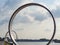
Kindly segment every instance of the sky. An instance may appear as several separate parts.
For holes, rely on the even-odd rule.
[[[46,10],[42,8],[37,6],[38,7],[34,6],[36,7],[33,6],[26,8],[22,10],[20,10],[22,11],[18,13],[15,20],[16,20],[14,23],[14,24],[13,28],[17,29],[15,30],[19,38],[25,38],[26,40],[26,38],[30,39],[34,39],[47,38],[51,38],[53,31],[53,22],[51,16],[49,16],[49,14]],[[28,3],[38,3],[43,5],[49,9],[52,13],[56,21],[56,34],[54,38],[56,39],[60,39],[60,0],[0,0],[0,37],[4,37],[6,32],[8,31],[8,23],[11,16],[16,9],[21,6]]]

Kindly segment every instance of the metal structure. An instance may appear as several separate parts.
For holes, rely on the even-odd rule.
[[[10,37],[15,45],[17,45],[16,41],[12,38],[11,33],[11,29],[12,23],[17,13],[23,9],[29,6],[39,6],[47,10],[51,16],[54,24],[54,31],[52,36],[48,43],[45,45],[49,45],[53,39],[55,35],[56,29],[56,23],[53,15],[50,11],[49,9],[42,5],[37,3],[29,3],[24,5],[23,5],[16,10],[15,11],[12,15],[9,21],[8,28],[9,33]]]
[[[13,30],[11,32],[15,33],[16,37],[17,40],[18,38],[18,37],[17,33]],[[9,33],[10,32],[6,32],[5,37],[6,39],[6,37]]]
[[[13,45],[13,42],[11,43],[7,41],[5,41],[5,39],[9,40],[9,39],[7,39],[7,35],[9,35],[9,32],[6,32],[6,34],[5,34],[5,38],[4,38],[4,45]],[[17,33],[15,31],[12,30],[11,32],[15,33],[16,36],[16,39],[18,39]],[[9,37],[8,38],[9,38]]]

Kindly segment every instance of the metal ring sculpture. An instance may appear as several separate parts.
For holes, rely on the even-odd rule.
[[[10,43],[9,42],[5,42],[5,40],[7,37],[6,36],[9,35],[9,32],[6,32],[5,36],[4,41],[4,45],[9,45]],[[16,39],[18,39],[17,33],[16,32],[12,30],[12,32],[14,32],[16,36]],[[8,39],[7,38],[7,40],[8,40]],[[12,43],[13,45],[13,42]]]
[[[9,23],[8,28],[10,37],[15,45],[17,45],[15,39],[14,41],[11,35],[11,28],[12,22],[17,13],[23,9],[29,6],[34,6],[32,5],[36,6],[39,6],[47,10],[51,16],[54,24],[54,31],[52,36],[48,43],[45,45],[49,45],[53,39],[55,35],[56,29],[56,23],[52,13],[51,13],[49,9],[42,5],[37,3],[30,3],[23,5],[16,10],[15,11],[12,15],[9,21]]]
[[[12,30],[12,32],[14,32],[16,36],[16,39],[18,39],[17,33],[16,32]],[[5,37],[5,39],[8,33],[9,35],[9,32],[6,32]]]

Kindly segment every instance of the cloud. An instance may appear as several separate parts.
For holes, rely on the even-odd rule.
[[[29,23],[30,22],[30,18],[29,20],[30,16],[29,18],[26,16],[20,16],[19,18],[17,17],[19,19],[14,20],[17,21],[18,24],[19,22],[22,23]]]
[[[34,17],[34,20],[37,21],[42,21],[46,19],[46,18],[43,14],[39,13],[35,13],[30,16]]]
[[[21,38],[24,38],[24,37],[27,38],[28,37],[28,38],[37,38],[38,39],[39,37],[42,38],[43,37],[43,38],[46,37],[46,38],[48,37],[50,38],[49,36],[51,36],[51,34],[52,34],[53,30],[51,29],[53,24],[51,25],[50,19],[49,18],[51,18],[47,15],[47,12],[46,12],[43,10],[42,12],[40,7],[39,8],[37,7],[37,9],[35,8],[33,9],[33,7],[32,8],[28,10],[28,9],[24,11],[24,13],[22,12],[20,14],[23,13],[22,16],[19,16],[17,17],[17,21],[16,21],[17,23],[14,26],[17,25],[15,28],[16,28],[18,31],[16,31],[18,34],[22,34],[22,35],[20,35],[21,36]],[[35,2],[33,0],[25,0],[24,2],[23,0],[4,0],[4,1],[0,2],[1,5],[1,7],[0,7],[0,30],[2,30],[2,31],[0,31],[1,33],[0,35],[3,35],[3,37],[6,31],[9,29],[7,27],[8,27],[8,21],[9,21],[10,17],[15,10],[22,5],[26,3],[29,3],[29,2]],[[56,21],[57,23],[56,24],[57,24],[57,33],[56,33],[56,37],[55,38],[60,38],[59,35],[60,35],[59,31],[60,32],[60,28],[59,28],[60,26],[59,27],[60,23],[59,22],[60,22],[60,1],[59,0],[56,0],[49,4],[44,2],[41,2],[40,1],[37,3],[45,5],[47,8],[49,8],[53,14],[56,19]],[[20,29],[21,26],[22,30]],[[30,22],[33,22],[33,23],[30,23]],[[4,31],[4,34],[2,33]],[[47,20],[46,18],[48,18]],[[20,21],[20,23],[18,23]],[[23,25],[22,23],[24,23]],[[25,36],[24,34],[26,34]],[[33,35],[35,36],[33,37]],[[38,22],[41,21],[41,22]],[[18,25],[21,24],[21,25]],[[42,34],[42,35],[39,34]],[[4,2],[2,3],[2,2]],[[26,15],[24,16],[24,15]],[[20,19],[18,20],[18,19]],[[47,28],[47,27],[49,27]],[[24,29],[26,29],[24,30]],[[37,29],[39,29],[37,30]],[[25,32],[23,33],[23,32]],[[48,33],[48,32],[50,32]],[[34,34],[32,35],[32,34]],[[48,36],[48,35],[50,35]],[[32,10],[31,10],[32,9]],[[47,16],[47,17],[46,17]],[[57,18],[56,17],[57,17]],[[22,27],[23,27],[23,28]],[[46,30],[45,29],[46,29]],[[20,30],[20,31],[19,31]],[[23,31],[22,30],[23,30]],[[45,30],[45,31],[44,30]],[[19,31],[19,32],[18,31]],[[51,33],[51,34],[50,33]],[[42,36],[43,35],[43,36]]]
[[[24,0],[7,0],[4,6],[4,7],[8,6],[8,8],[16,10],[15,9],[26,3],[33,2],[33,0],[29,0],[31,1],[27,0],[23,1]]]
[[[60,18],[60,0],[56,0],[51,4],[53,5],[48,5],[48,6],[50,10],[54,16],[56,18]]]
[[[8,19],[8,21],[11,15],[13,14],[14,11],[16,10],[16,8],[20,7],[23,3],[27,3],[28,2],[28,0],[24,1],[23,0],[17,0],[16,2],[15,0],[6,0],[5,2],[4,1],[2,1],[4,4],[0,10],[0,19],[1,20],[0,23],[2,23],[3,21]],[[29,1],[30,2],[33,0]],[[8,23],[5,21],[6,23]],[[20,4],[18,5],[18,4]],[[20,3],[21,2],[21,3]],[[17,6],[16,6],[17,5]],[[20,5],[20,6],[19,5]]]
[[[50,16],[46,14],[48,13],[44,8],[37,6],[38,7],[34,6],[30,6],[30,7],[25,8],[19,12],[16,16],[14,20],[16,24],[17,23],[19,22],[24,23],[29,23],[38,21],[42,21],[50,17]],[[36,8],[37,8],[37,9],[36,10]],[[27,10],[27,11],[26,12],[26,10]]]
[[[60,0],[49,0],[51,1],[47,0],[48,1],[40,0],[42,1],[38,0],[39,1],[35,0],[37,3],[42,4],[46,7],[51,11],[55,18],[59,18],[60,16]]]
[[[2,25],[0,25],[0,37],[4,37],[6,33],[8,30],[8,24],[6,23]]]
[[[52,12],[55,18],[60,18],[60,8],[58,6],[56,10],[52,10]]]
[[[32,39],[36,39],[45,38],[49,38],[49,40],[52,35],[53,31],[53,23],[51,18],[50,18],[48,19],[47,19],[39,23],[34,23],[36,22],[32,23],[26,23],[24,24],[20,23],[16,24],[13,26],[13,30],[15,30],[18,34],[19,38],[23,38],[27,39],[25,38]],[[21,31],[21,29],[22,29],[22,30]],[[17,30],[18,30],[18,31],[17,32]]]
[[[15,24],[13,29],[18,29],[16,30],[15,30],[17,33],[20,39],[21,38],[26,38],[30,39],[28,38],[32,39],[36,39],[45,38],[49,38],[49,40],[52,35],[53,31],[53,26],[52,19],[50,18],[48,19],[47,19],[39,23],[34,23],[36,22],[32,23],[28,23],[30,24],[26,23],[25,24],[19,23]],[[60,39],[59,37],[60,33],[60,26],[58,25],[60,25],[59,21],[60,23],[60,18],[56,18],[57,31],[56,34],[55,38]],[[6,33],[8,29],[7,24],[8,26],[7,22],[6,24],[0,26],[1,27],[0,30],[2,30],[1,32],[1,37],[3,35],[3,37],[5,33]],[[4,33],[2,33],[2,31],[4,31]],[[5,29],[6,29],[6,30],[5,31]],[[22,29],[22,30],[21,31],[21,29]],[[37,31],[37,29],[38,29],[38,30]],[[17,31],[17,30],[18,30],[19,31]],[[44,34],[43,35],[43,33],[44,33]],[[21,34],[21,35],[20,36],[20,34]],[[29,37],[29,35],[30,35],[30,36]]]
[[[50,18],[47,19],[39,23],[34,23],[36,22],[32,23],[28,23],[22,24],[23,23],[18,23],[13,26],[13,31],[14,29],[17,33],[20,39],[21,38],[27,39],[25,38],[30,39],[36,39],[45,38],[49,38],[50,39],[52,35],[54,30],[54,26],[52,25],[54,25],[52,19]],[[59,21],[60,23],[60,18],[56,18],[56,26],[57,24],[56,28],[57,26],[56,32],[55,39],[60,39],[59,37],[60,33],[60,25]]]
[[[3,7],[0,11],[1,14],[0,17],[4,17],[0,19],[4,19],[8,17],[8,20],[12,14],[17,7],[19,7],[20,4],[20,6],[24,4],[24,3],[33,2],[33,0],[29,1],[28,0],[24,1],[16,0],[18,1],[13,0],[9,0],[11,1],[7,0],[6,2],[5,0],[5,5]],[[28,21],[29,20],[32,21],[36,20],[41,21],[47,18],[42,16],[42,15],[46,15],[47,16],[45,11],[41,11],[39,6],[39,8],[38,8],[37,6],[37,10],[35,7],[36,10],[34,12],[32,11],[32,13],[35,13],[31,15],[33,16],[27,16]],[[60,11],[59,10],[60,8],[57,9],[55,10],[56,9],[52,10],[52,12],[55,17],[59,17]],[[31,12],[30,10],[28,11],[25,11],[25,13],[29,13],[28,15],[30,15],[30,13],[28,12]],[[42,14],[38,13],[39,11],[43,13]],[[20,21],[25,22],[23,20]],[[25,21],[27,21],[26,19]],[[57,0],[57,2],[58,2],[58,1]],[[13,3],[13,4],[12,5],[12,3]],[[42,4],[43,4],[43,3],[42,2]],[[16,5],[17,5],[17,6],[16,7]],[[55,7],[56,7],[56,6],[55,5]],[[33,7],[32,8],[33,10]],[[2,12],[3,12],[3,13],[2,14]],[[7,12],[8,12],[8,13],[7,14]],[[37,16],[37,14],[38,14],[38,15]],[[40,15],[39,16],[39,14],[40,14]],[[21,17],[21,19],[22,19],[22,18]],[[24,17],[24,19],[25,19],[25,18]],[[28,18],[29,18],[30,19],[28,19]],[[1,20],[1,22],[2,22],[2,21]]]
[[[49,5],[51,11],[55,18],[60,18],[60,2],[59,4],[60,0],[55,0],[52,5]]]
[[[26,0],[27,1],[19,0],[0,0],[0,7],[1,5],[0,10],[0,30],[2,30],[3,30],[4,34],[2,33],[1,33],[2,35],[0,35],[1,37],[3,35],[4,36],[5,32],[7,32],[8,28],[7,30],[8,25],[7,25],[11,16],[15,10],[19,7],[24,3],[27,3],[33,1],[31,0],[32,1],[28,0],[30,1]],[[21,3],[20,4],[20,2],[21,2]],[[1,32],[3,31],[1,31],[0,31]]]

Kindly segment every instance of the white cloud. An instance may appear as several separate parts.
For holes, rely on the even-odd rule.
[[[10,17],[13,14],[14,11],[23,4],[22,3],[32,2],[32,0],[31,1],[25,0],[24,2],[23,0],[20,1],[20,0],[18,0],[16,2],[14,2],[15,0],[11,0],[9,1],[9,0],[5,0],[5,2],[4,1],[1,1],[3,3],[4,2],[4,5],[2,6],[2,8],[0,8],[0,19],[2,23],[2,20],[4,20],[8,18],[8,21]],[[14,6],[9,5],[12,3],[14,4]],[[19,1],[19,4],[17,3],[15,3]],[[22,2],[21,4],[20,2]],[[8,3],[9,2],[9,3]],[[15,5],[16,4],[16,5]],[[17,5],[17,6],[16,6]]]
[[[28,38],[29,39],[31,38],[31,39],[49,38],[50,40],[51,37],[53,32],[53,22],[51,21],[52,19],[50,18],[50,19],[47,19],[39,23],[36,23],[34,22],[34,23],[28,23],[28,24],[19,23],[14,25],[14,28],[13,29],[16,31],[19,37],[19,38]],[[17,30],[19,30],[17,31]],[[16,30],[15,29],[16,29]],[[58,37],[57,37],[58,38]]]
[[[0,7],[0,30],[2,30],[2,31],[0,31],[1,32],[0,34],[1,37],[3,35],[4,36],[5,32],[8,32],[6,30],[9,30],[7,29],[8,26],[7,25],[10,18],[10,17],[15,10],[22,5],[22,3],[27,3],[27,2],[31,2],[32,0],[30,1],[30,0],[28,1],[28,0],[26,0],[24,1],[22,0],[22,3],[20,3],[21,0],[19,0],[19,4],[18,3],[16,4],[15,0],[13,0],[13,1],[12,0],[9,1],[9,0],[4,0],[4,1],[3,0],[0,3],[1,7]],[[15,3],[13,3],[14,1]],[[3,23],[2,25],[1,23]],[[4,34],[2,32],[4,32]],[[12,5],[9,4],[12,4]],[[11,2],[12,1],[12,2]],[[9,2],[9,3],[8,2]],[[7,3],[7,4],[6,4]],[[14,4],[14,5],[13,4]],[[12,6],[13,5],[13,6]],[[17,6],[16,5],[17,5]]]
[[[55,3],[55,5],[60,7],[60,0],[55,0],[54,5]]]
[[[20,36],[20,38],[33,38],[33,39],[36,38],[36,39],[39,39],[39,38],[49,38],[50,39],[51,36],[52,36],[53,29],[52,28],[53,28],[53,24],[52,21],[50,21],[51,19],[50,18],[43,21],[41,23],[36,23],[35,22],[30,24],[22,24],[22,23],[18,23],[15,25],[15,29],[17,29],[17,30],[15,30],[17,32],[18,36]],[[59,22],[60,22],[60,18],[56,18],[56,24],[57,26],[56,27],[57,27],[56,34],[55,38],[60,39],[60,36],[59,35],[60,35],[60,23]],[[0,26],[1,27],[0,30],[2,30],[2,31],[0,31],[1,32],[1,37],[2,35],[4,36],[5,33],[8,31],[8,28],[7,27],[9,26],[7,24],[4,24],[4,25]],[[4,33],[2,33],[4,31]],[[37,30],[37,29],[39,29]],[[19,30],[17,31],[17,30]],[[21,35],[20,35],[21,34]]]
[[[0,26],[0,37],[4,37],[6,33],[8,30],[8,24],[6,23]]]
[[[21,25],[19,23],[17,24],[16,29],[18,27],[18,31],[17,32],[18,34],[22,34],[22,35],[20,35],[21,36],[21,38],[24,38],[24,36],[25,36],[26,39],[28,37],[28,38],[32,38],[32,37],[34,38],[39,38],[39,37],[42,38],[43,37],[43,38],[46,37],[46,38],[49,37],[50,38],[49,36],[51,36],[52,33],[54,31],[51,29],[52,28],[52,25],[51,25],[50,19],[42,21],[42,23],[40,22],[35,20],[35,17],[34,17],[35,15],[32,17],[32,16],[30,16],[30,13],[36,13],[39,12],[39,11],[42,12],[42,14],[45,14],[46,17],[46,12],[40,11],[39,9],[41,8],[38,8],[38,9],[31,11],[30,10],[25,11],[25,13],[24,13],[26,16],[29,19],[30,22],[35,22],[30,24],[30,23],[29,24],[22,24]],[[0,20],[2,22],[2,20],[7,19],[9,20],[10,17],[11,15],[14,11],[15,10],[22,5],[27,3],[33,2],[33,0],[25,0],[25,1],[21,1],[21,3],[19,2],[20,3],[14,4],[13,8],[11,5],[10,6],[8,4],[7,5],[5,5],[5,8],[4,5],[5,3],[2,4],[3,5],[2,8],[0,9]],[[48,7],[51,11],[55,11],[56,12],[56,9],[58,12],[57,7],[60,7],[60,1],[59,0],[55,0],[52,5],[50,5],[49,6],[46,4],[42,2],[41,3],[39,2],[41,4],[45,5],[46,7]],[[0,37],[2,35],[4,36],[5,32],[9,29],[7,29],[8,26],[7,25],[6,23],[8,23],[8,21],[2,25],[0,26],[0,30],[2,30],[2,31],[0,31],[1,32]],[[60,26],[59,26],[60,25],[59,21],[60,22],[60,18],[56,18],[56,21],[57,23],[56,24],[57,24],[57,32],[56,32],[56,35],[55,38],[59,38],[60,39],[60,36],[59,37],[60,33],[59,32],[60,32],[60,28],[59,28]],[[21,31],[19,31],[20,30],[20,27],[23,29]],[[4,34],[2,33],[4,31]],[[16,1],[14,0],[13,2]],[[46,30],[44,31],[45,28]],[[49,28],[47,29],[47,27]],[[26,34],[26,35],[23,35]],[[42,35],[39,34],[42,34]],[[44,36],[41,36],[44,35]],[[39,29],[37,30],[37,29]],[[25,30],[27,30],[25,31]],[[40,31],[42,31],[40,32]],[[23,32],[25,32],[23,33]],[[11,2],[10,2],[11,3]],[[7,5],[8,5],[8,6]],[[10,6],[11,6],[11,7]],[[60,9],[60,8],[59,8]],[[36,12],[35,12],[36,11]],[[23,13],[23,12],[22,12]],[[55,15],[54,15],[55,16]],[[58,16],[59,17],[59,16]],[[41,23],[41,24],[40,23]],[[22,28],[23,27],[23,28]],[[25,29],[25,30],[24,30]],[[41,30],[40,30],[41,29]],[[18,31],[19,31],[19,32]],[[49,32],[49,33],[48,32]],[[51,34],[50,33],[51,33]],[[33,37],[34,36],[34,37]]]
[[[56,21],[56,34],[55,38],[56,38],[60,39],[60,35],[59,37],[60,33],[60,18],[57,18]]]
[[[27,15],[26,15],[31,22],[35,21],[34,20],[34,17]]]
[[[56,10],[58,6],[59,8],[60,6],[60,0],[56,0],[51,4],[53,5],[49,5],[50,10]]]

